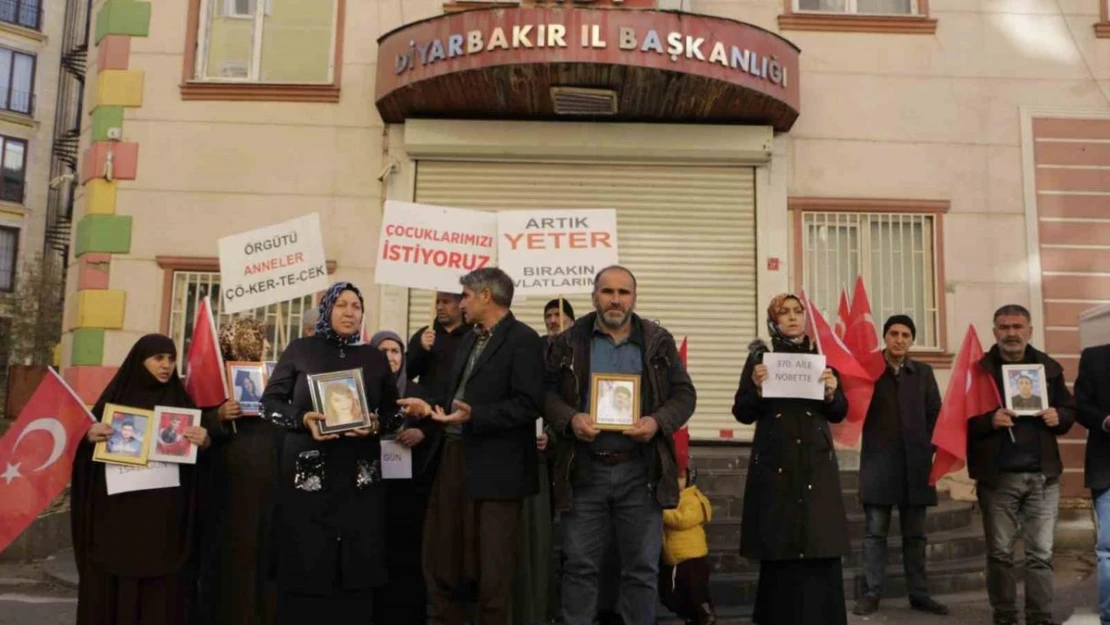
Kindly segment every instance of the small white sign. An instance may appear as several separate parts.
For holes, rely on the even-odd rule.
[[[381,443],[381,462],[383,479],[412,479],[412,453],[410,449],[391,439],[383,439]]]
[[[180,487],[180,476],[179,465],[160,462],[150,461],[147,466],[134,466],[111,464],[105,464],[105,475],[108,495],[144,490]]]
[[[544,422],[542,417],[536,419],[536,425],[535,423],[536,431],[536,438],[539,439],[543,435],[544,431]]]
[[[559,295],[592,293],[595,274],[606,267],[618,264],[617,221],[616,211],[611,209],[577,209],[573,210],[511,210],[498,213],[498,265],[514,280],[515,292],[523,296],[536,295]]]
[[[221,295],[224,314],[230,314],[261,307],[326,290],[329,284],[319,213],[314,213],[290,221],[219,239],[218,244],[221,274]]]
[[[444,207],[389,200],[385,204],[374,281],[380,285],[461,293],[462,288],[458,280],[475,269],[496,266],[497,213]]]
[[[821,355],[780,353],[769,352],[763,355],[763,362],[768,368],[769,375],[762,385],[762,395],[766,398],[795,398],[817,400],[824,400],[824,385],[820,379],[826,367],[826,357]]]

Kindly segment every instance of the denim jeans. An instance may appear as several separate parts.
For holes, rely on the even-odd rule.
[[[1096,554],[1098,565],[1099,612],[1102,625],[1110,625],[1110,488],[1098,491],[1093,491],[1092,495],[1094,499],[1098,530],[1096,548]]]
[[[925,528],[926,506],[899,506],[899,512],[902,540],[902,554],[909,596],[912,601],[929,599],[926,575],[926,543]],[[866,583],[866,595],[882,598],[888,558],[888,546],[887,541],[891,518],[892,506],[881,506],[865,505],[866,531],[863,546],[863,555]]]
[[[649,484],[647,468],[643,461],[635,460],[609,467],[592,461],[587,457],[580,457],[579,462],[591,462],[588,481],[574,484],[573,508],[563,516],[564,561],[561,600],[564,625],[592,625],[597,611],[599,580],[610,539],[615,534],[621,565],[618,610],[626,625],[654,625],[657,599],[657,582],[662,543],[662,511]]]
[[[1052,552],[1060,494],[1059,479],[1032,473],[1001,473],[997,485],[991,488],[978,483],[978,497],[983,513],[988,552],[987,571],[988,592],[996,623],[1015,623],[1018,616],[1013,550],[1020,529],[1024,540],[1025,554],[1025,620],[1027,625],[1051,622],[1054,597]]]

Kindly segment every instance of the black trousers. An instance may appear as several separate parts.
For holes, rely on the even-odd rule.
[[[661,599],[664,605],[682,619],[700,625],[710,622],[714,612],[709,592],[710,565],[706,557],[685,560],[674,567],[663,564],[660,569],[659,587]]]

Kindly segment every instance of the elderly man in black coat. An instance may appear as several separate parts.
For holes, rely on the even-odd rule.
[[[928,481],[933,456],[932,435],[941,404],[938,386],[931,366],[907,357],[916,335],[915,323],[907,315],[894,315],[884,325],[885,358],[887,366],[875,386],[873,399],[864,423],[860,472],[860,497],[866,513],[866,533],[863,546],[866,592],[857,602],[853,610],[856,615],[868,615],[876,612],[883,592],[887,561],[887,543],[892,507],[898,506],[901,526],[903,558],[911,608],[939,615],[947,614],[949,609],[931,598],[927,587],[925,522],[926,508],[937,504],[937,493]]]

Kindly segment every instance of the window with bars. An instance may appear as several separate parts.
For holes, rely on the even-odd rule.
[[[916,0],[795,0],[794,10],[798,12],[811,12],[845,14],[872,15],[917,15],[918,9]]]
[[[203,0],[198,35],[198,51],[195,75],[196,80],[260,83],[311,84],[331,84],[334,74],[335,38],[338,0]]]
[[[0,47],[0,108],[14,112],[28,115],[31,114],[33,103],[33,86],[35,70],[35,56]]]
[[[25,168],[27,143],[23,140],[4,137],[0,137],[0,200],[22,204],[24,200]]]
[[[41,23],[41,0],[0,0],[0,21],[40,31]]]
[[[223,313],[221,300],[219,296],[220,272],[196,271],[174,271],[169,317],[169,335],[177,346],[180,354],[186,355],[193,335],[195,315],[201,301],[210,294],[217,331],[224,324],[234,317]],[[305,312],[313,307],[312,296],[304,297],[275,304],[234,315],[251,317],[265,324],[267,337],[271,347],[264,355],[265,360],[276,361],[289,342],[303,335],[303,317]],[[185,359],[183,355],[178,361],[182,367]]]
[[[842,288],[851,294],[857,276],[862,276],[866,285],[877,331],[888,316],[895,314],[909,314],[917,326],[916,347],[922,350],[942,350],[939,288],[944,288],[938,281],[938,249],[936,215],[930,214],[847,212],[813,212],[801,213],[802,282],[805,292],[819,307],[827,318],[835,317]]]
[[[9,293],[15,289],[16,280],[19,236],[20,230],[14,227],[0,226],[0,292]]]

